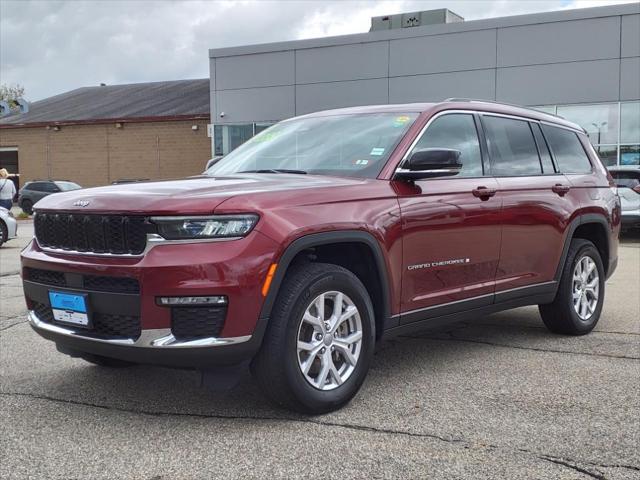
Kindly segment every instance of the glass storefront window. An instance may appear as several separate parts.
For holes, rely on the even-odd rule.
[[[605,144],[618,144],[618,138],[619,129],[618,120],[618,103],[610,104],[583,105],[557,106],[557,114],[583,127],[586,131],[592,144],[596,145]]]
[[[250,123],[252,124],[229,125],[214,125],[214,156],[226,155],[254,136],[272,125],[272,123]]]
[[[554,105],[545,105],[541,106],[538,106],[530,107],[536,110],[555,115],[556,113],[556,106]]]
[[[608,167],[617,165],[618,155],[618,149],[617,145],[602,145],[594,147],[596,151],[601,159],[604,165]]]
[[[640,144],[636,145],[620,145],[620,165],[631,166],[640,166]]]
[[[624,144],[627,143],[640,143],[640,102],[626,102],[621,104],[621,110],[620,114],[621,118],[621,122],[620,143]]]

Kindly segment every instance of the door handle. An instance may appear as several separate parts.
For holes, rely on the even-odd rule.
[[[482,200],[487,200],[491,197],[492,197],[496,194],[497,190],[492,188],[488,188],[483,186],[480,186],[472,190],[473,195],[478,198]]]
[[[562,184],[554,184],[556,185],[552,186],[552,191],[560,196],[563,196],[570,191],[570,186]]]

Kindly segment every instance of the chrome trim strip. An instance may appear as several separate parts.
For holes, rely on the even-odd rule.
[[[109,339],[99,338],[92,336],[86,332],[44,322],[40,320],[34,311],[30,310],[28,313],[28,321],[32,328],[70,337],[73,337],[85,340],[115,345],[129,346],[139,348],[190,348],[213,347],[235,344],[246,342],[251,339],[251,335],[238,337],[208,337],[194,340],[182,341],[177,339],[171,334],[171,330],[167,328],[163,329],[148,329],[142,330],[140,337],[136,339],[131,338],[119,339]]]
[[[142,253],[138,254],[119,254],[107,253],[87,252],[61,249],[57,248],[45,247],[40,244],[35,236],[34,237],[39,248],[46,252],[60,254],[89,256],[113,258],[143,258],[153,247],[160,245],[191,244],[196,243],[205,243],[220,242],[238,240],[245,237],[229,237],[217,238],[195,239],[168,240],[158,234],[151,233],[147,234],[146,246]]]
[[[555,281],[548,281],[514,288],[505,290],[500,290],[493,293],[479,296],[471,297],[464,299],[447,303],[434,305],[427,307],[417,309],[408,311],[404,311],[398,314],[392,315],[391,318],[396,318],[405,315],[425,311],[436,308],[444,307],[456,304],[480,299],[485,297],[512,292],[524,289],[556,284],[559,282]]]

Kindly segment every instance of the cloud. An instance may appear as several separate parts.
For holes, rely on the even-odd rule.
[[[38,1],[0,0],[0,83],[19,83],[25,86],[28,98],[32,101],[83,86],[91,85],[208,77],[208,49],[213,48],[362,32],[368,31],[371,16],[446,7],[463,16],[468,20],[568,8],[595,6],[610,3],[602,0],[519,0],[491,0],[483,1],[443,0],[301,1],[149,1],[117,1],[113,0],[77,1]]]

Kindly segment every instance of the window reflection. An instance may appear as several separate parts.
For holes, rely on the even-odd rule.
[[[640,102],[627,102],[621,104],[621,124],[620,143],[624,144],[627,143],[631,143],[635,144],[640,143]]]
[[[560,106],[557,107],[557,114],[568,120],[578,124],[585,129],[592,144],[596,145],[605,144],[617,144],[619,128],[618,121],[618,103],[610,104],[584,105]]]
[[[636,166],[640,166],[640,145],[624,145],[620,147],[620,165]]]

